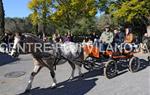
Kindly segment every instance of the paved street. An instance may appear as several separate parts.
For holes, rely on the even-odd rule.
[[[103,75],[101,70],[87,72],[84,68],[83,71],[85,73],[83,78],[76,78],[72,81],[67,81],[71,73],[71,67],[67,64],[63,64],[58,66],[57,67],[56,76],[58,83],[59,83],[57,88],[55,89],[51,89],[50,86],[52,84],[52,80],[49,73],[48,69],[44,68],[41,71],[36,77],[33,83],[33,87],[31,93],[31,95],[150,95],[150,68],[149,66],[145,66],[145,68],[136,73],[127,72],[123,73],[112,79],[106,79]],[[20,60],[16,61],[3,65],[0,66],[0,95],[14,95],[22,93],[24,91],[27,84],[28,79],[33,67],[31,55],[20,55]],[[15,71],[22,71],[27,72],[23,76],[16,78],[9,78],[5,77],[5,74],[10,72],[14,72]],[[138,54],[142,57],[140,58],[146,58],[144,57],[146,56]],[[146,63],[145,60],[142,64]],[[77,77],[77,72],[76,75]]]

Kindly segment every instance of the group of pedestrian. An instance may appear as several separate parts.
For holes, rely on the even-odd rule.
[[[89,43],[97,42],[101,44],[101,51],[106,51],[108,45],[111,44],[113,46],[117,44],[118,45],[123,44],[121,43],[126,43],[130,44],[134,43],[135,40],[134,39],[133,32],[131,28],[129,27],[127,27],[122,30],[118,28],[114,28],[114,30],[111,29],[109,25],[107,25],[106,27],[105,25],[104,32],[102,32],[101,36],[99,36],[94,32],[93,31],[90,35],[90,38],[86,38],[82,41],[85,42],[91,42]],[[54,33],[52,36],[52,42],[55,43],[60,42],[58,43],[69,42],[73,42],[73,36],[71,32],[70,31],[68,32],[63,35],[62,35],[59,33]],[[4,47],[4,52],[6,52],[9,48],[9,43],[12,43],[13,41],[14,36],[9,34],[5,33],[5,37],[4,37],[3,41],[6,45]],[[145,34],[143,38],[143,39],[147,38],[147,34]],[[46,42],[48,38],[45,38],[45,40]]]
[[[73,35],[69,32],[68,32],[63,35],[58,34],[60,33],[54,33],[52,36],[52,40],[54,43],[58,42],[62,43],[63,42],[73,42]]]

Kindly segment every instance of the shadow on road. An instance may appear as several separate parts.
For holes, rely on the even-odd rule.
[[[149,65],[150,67],[149,61],[143,60],[145,59],[140,59],[140,63],[141,61],[140,66],[140,67],[138,71],[139,71],[146,69]]]
[[[11,56],[5,53],[0,53],[0,66],[11,63],[20,59],[17,58],[14,58]]]
[[[149,61],[143,60],[145,59],[140,59],[140,66],[137,72],[134,73],[138,73],[140,71],[146,69],[149,65],[150,67]],[[129,71],[128,68],[128,67],[123,68],[125,67],[119,67],[120,71],[119,69],[120,73],[119,72],[117,76],[115,76],[115,77],[119,76]]]
[[[84,95],[90,91],[90,90],[96,86],[96,80],[97,82],[98,78],[93,78],[91,77],[95,77],[100,75],[100,72],[97,70],[96,70],[89,72],[85,73],[83,77],[76,77],[72,80],[67,80],[60,83],[58,83],[57,88],[53,89],[49,88],[51,87],[47,88],[41,88],[39,87],[32,89],[30,93],[22,93],[17,95]]]
[[[57,89],[45,88],[39,89],[41,88],[36,88],[32,90],[31,94],[34,95],[84,95],[88,92],[95,86],[96,86],[96,80],[99,80],[96,78],[92,78],[94,79],[84,80],[75,80],[67,82],[66,81],[59,84],[57,88]]]

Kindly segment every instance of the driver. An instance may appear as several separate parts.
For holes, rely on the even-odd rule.
[[[108,45],[110,44],[111,45],[113,41],[114,37],[113,33],[110,31],[110,26],[108,25],[106,26],[105,27],[105,31],[101,34],[100,38],[99,42],[100,40],[100,52],[105,52],[107,48]]]

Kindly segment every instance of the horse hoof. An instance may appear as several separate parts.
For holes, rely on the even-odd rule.
[[[25,95],[31,92],[30,91],[29,89],[25,90],[21,95],[24,95],[25,93]]]
[[[55,89],[56,87],[56,83],[53,83],[51,87],[51,89]]]
[[[57,87],[55,86],[51,86],[51,89],[55,89]]]
[[[84,75],[82,74],[79,75],[80,77],[84,77]]]
[[[30,90],[28,89],[26,90],[25,90],[24,94],[29,93],[30,93]]]
[[[69,82],[73,81],[75,79],[73,78],[69,78],[68,81]]]

